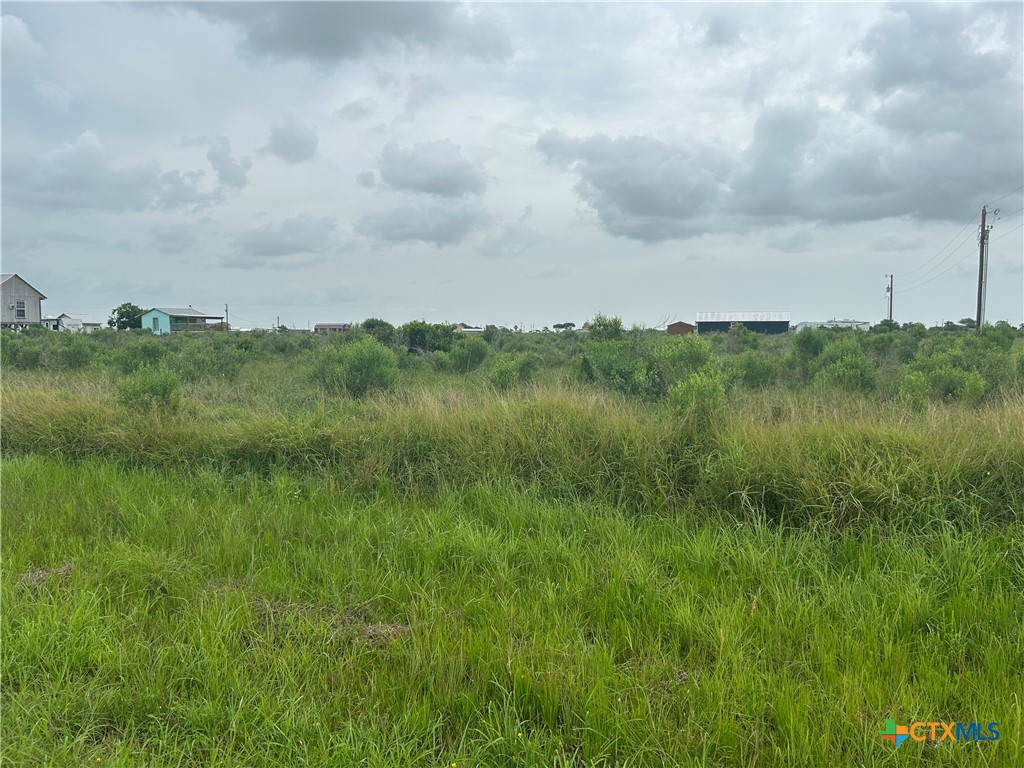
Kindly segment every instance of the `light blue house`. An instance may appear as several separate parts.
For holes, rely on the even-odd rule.
[[[142,328],[151,330],[154,335],[163,335],[182,332],[204,331],[216,329],[221,331],[226,327],[220,322],[211,324],[207,321],[223,321],[223,316],[211,316],[190,307],[186,308],[152,308],[142,315]]]

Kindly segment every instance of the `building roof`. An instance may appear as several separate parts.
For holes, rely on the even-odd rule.
[[[314,325],[314,329],[349,329],[352,325],[349,323],[317,323]]]
[[[697,322],[733,322],[737,323],[750,322],[790,322],[790,312],[758,311],[753,312],[702,312],[697,314]]]
[[[84,324],[99,325],[99,324],[92,316],[83,314],[71,313],[63,313],[57,318],[64,317],[78,321]]]
[[[223,316],[218,316],[208,315],[191,307],[184,308],[154,307],[146,311],[158,311],[171,316],[191,317],[201,319],[223,319]]]
[[[675,326],[682,325],[690,327],[693,327],[693,325],[684,321],[676,321],[668,324],[666,327],[671,327]]]
[[[26,281],[19,275],[15,273],[4,273],[0,275],[0,285],[6,282],[13,277],[17,277],[40,296],[42,300],[48,298]]]

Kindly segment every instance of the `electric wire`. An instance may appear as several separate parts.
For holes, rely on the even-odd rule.
[[[901,279],[911,275],[923,268],[940,256],[967,228],[976,221],[981,214],[975,214],[947,244],[935,254],[919,266],[905,273],[904,273],[895,276]]]

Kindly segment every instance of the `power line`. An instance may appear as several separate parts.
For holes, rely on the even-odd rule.
[[[918,289],[940,277],[964,263],[968,259],[974,255],[969,253],[966,257],[952,264],[945,269],[918,283],[901,289],[901,293],[905,293]],[[973,232],[972,235],[965,239],[952,251],[947,256],[943,261],[945,261],[963,248],[963,246],[971,240],[973,236]]]
[[[997,202],[1010,196],[1024,189],[1024,184],[1014,190],[999,197],[994,200],[986,204],[990,206]]]
[[[997,238],[995,238],[990,242],[996,242],[1002,239],[1015,231],[1024,227],[1024,221],[1022,223],[1011,229],[1006,231]]]
[[[957,245],[954,249],[950,251],[938,262],[932,266],[929,270],[910,281],[912,284],[917,281],[930,282],[930,275],[944,264],[958,252],[967,243],[974,237],[973,231]],[[915,288],[924,283],[918,283],[918,285],[911,285],[910,287]],[[941,272],[938,274],[943,274],[946,272]]]
[[[911,275],[924,267],[940,255],[978,218],[979,214],[975,214],[949,242],[933,256],[914,269],[900,275],[899,274],[900,279]]]

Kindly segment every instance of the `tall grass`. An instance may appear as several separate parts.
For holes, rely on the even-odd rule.
[[[590,501],[560,503],[493,481],[417,502],[380,495],[370,502],[290,472],[232,475],[188,465],[188,473],[130,468],[93,457],[71,464],[40,456],[16,456],[4,463],[2,668],[3,760],[6,765],[112,765],[649,766],[1018,765],[1023,743],[1020,691],[1024,688],[1024,526],[954,525],[939,521],[901,531],[788,528],[736,521],[696,508],[640,515]],[[902,723],[917,719],[1000,721],[1002,740],[990,744],[903,745],[897,752],[877,736],[888,716]],[[443,403],[408,403],[425,422],[448,414]],[[601,400],[586,407],[621,418],[619,407]],[[527,404],[503,400],[492,407],[515,410]]]
[[[511,395],[453,390],[413,390],[364,402],[322,400],[290,415],[273,409],[211,409],[195,401],[181,416],[129,414],[108,399],[35,387],[11,386],[4,393],[2,447],[8,454],[44,454],[75,461],[93,457],[112,458],[127,466],[188,470],[210,468],[226,473],[287,471],[310,474],[334,487],[412,497],[437,495],[491,481],[537,490],[548,499],[587,500],[641,510],[673,509],[695,504],[746,518],[856,526],[879,521],[919,523],[936,518],[956,520],[973,517],[998,523],[1019,518],[1024,510],[1024,397],[1007,397],[980,409],[946,404],[919,412],[851,397],[840,404],[831,397],[778,393],[735,399],[703,433],[693,434],[668,407],[641,404],[590,389],[544,386]]]

